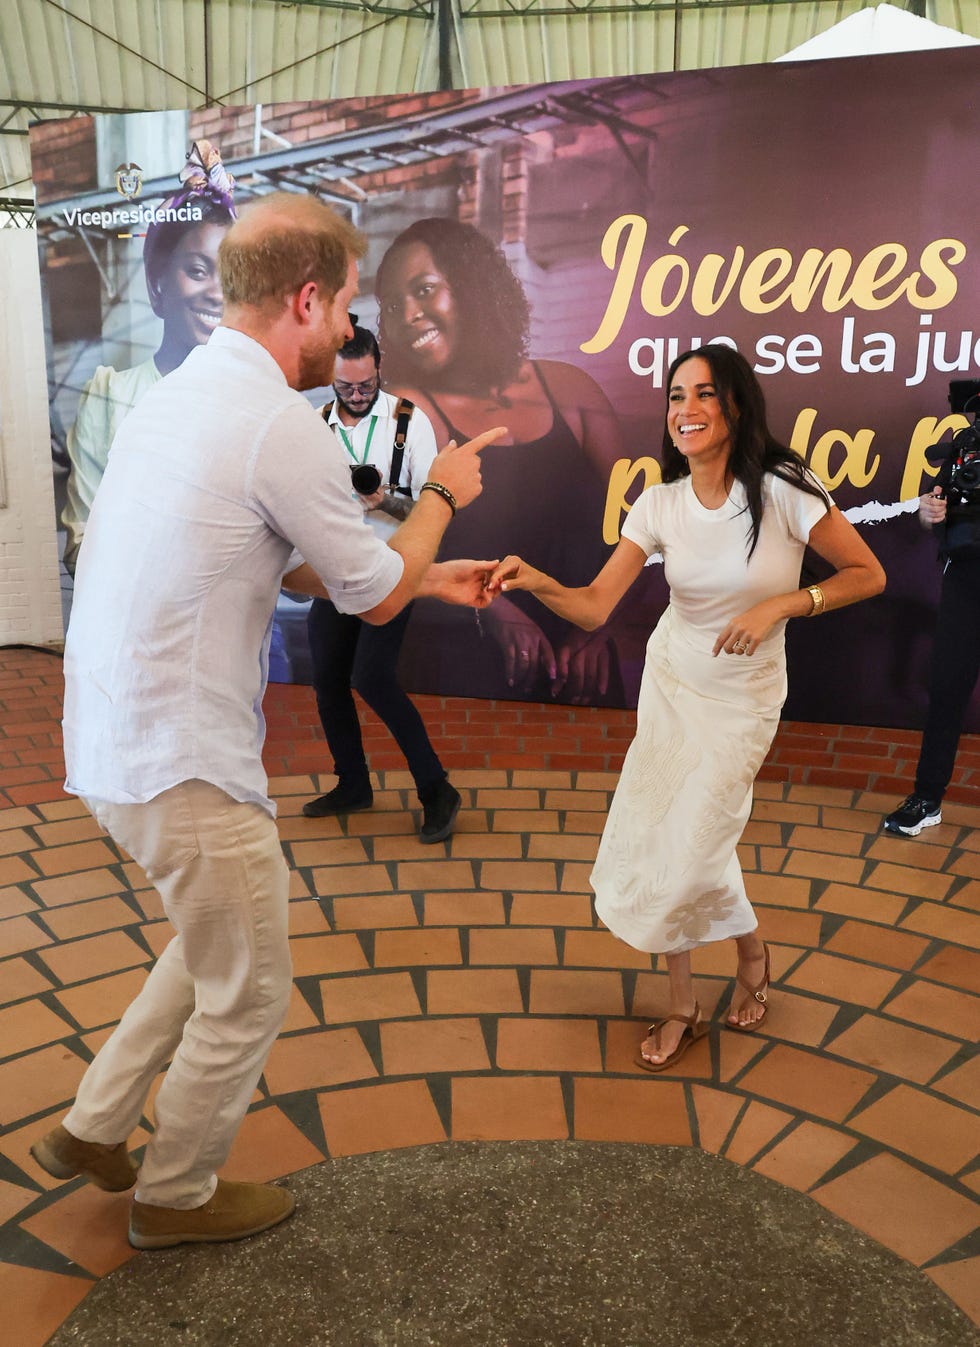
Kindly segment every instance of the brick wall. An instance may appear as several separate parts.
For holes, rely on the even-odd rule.
[[[626,710],[413,695],[443,764],[450,772],[478,768],[619,772],[635,730],[636,714]],[[921,736],[918,731],[783,721],[757,780],[877,793],[890,808],[911,791]],[[272,776],[330,772],[331,760],[321,733],[312,688],[270,683],[264,703],[267,729],[264,761]],[[980,735],[963,735],[946,800],[951,803],[980,806]],[[404,770],[405,762],[385,725],[358,699],[366,751],[372,770]]]
[[[383,125],[392,120],[469,105],[478,100],[473,91],[447,91],[433,94],[414,93],[398,94],[382,98],[346,98],[317,102],[299,102],[262,105],[262,126],[296,145],[342,133]],[[218,145],[225,160],[252,156],[256,109],[251,104],[233,108],[212,107],[191,113],[189,127],[192,138],[208,138]],[[267,139],[262,146],[263,151],[274,147]]]
[[[38,204],[93,190],[98,187],[95,124],[91,116],[44,123],[31,132],[32,174]]]
[[[296,146],[385,124],[393,120],[470,104],[477,99],[470,90],[429,94],[403,94],[381,99],[353,98],[326,101],[262,105],[261,119],[263,128]],[[255,109],[252,105],[235,108],[209,108],[191,114],[189,129],[192,138],[207,138],[217,145],[226,163],[254,155]],[[357,176],[358,185],[370,194],[410,189],[413,185],[452,180],[459,172],[460,155],[413,165],[397,166],[379,173]],[[270,138],[261,138],[260,154],[280,148]]]

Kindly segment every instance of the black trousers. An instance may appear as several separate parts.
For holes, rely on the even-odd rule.
[[[340,785],[355,788],[368,782],[368,767],[352,688],[358,692],[391,732],[404,756],[420,796],[447,776],[432,746],[419,712],[398,683],[397,668],[399,652],[409,619],[411,604],[387,624],[375,626],[340,611],[328,600],[314,599],[307,619],[317,708]]]
[[[915,793],[932,800],[941,800],[952,776],[958,744],[971,695],[980,674],[980,558],[950,562],[944,571],[932,659],[928,712],[915,779]]]

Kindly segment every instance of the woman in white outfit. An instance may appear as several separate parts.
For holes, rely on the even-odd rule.
[[[649,640],[639,701],[637,733],[627,755],[592,874],[598,915],[615,934],[637,949],[665,954],[670,978],[671,1014],[650,1027],[637,1062],[653,1072],[671,1066],[706,1029],[693,993],[689,951],[702,944],[734,937],[738,955],[736,984],[725,1027],[745,1032],[757,1030],[766,1013],[770,966],[738,864],[736,846],[750,812],[753,780],[772,742],[786,693],[784,630],[788,618],[814,616],[881,592],[885,576],[875,557],[796,454],[776,442],[767,428],[763,393],[746,359],[724,344],[682,353],[670,368],[661,483],[644,491],[628,514],[617,549],[590,585],[570,589],[511,555],[496,568],[491,586],[529,591],[554,612],[588,630],[604,623],[652,554],[662,553],[671,601]],[[834,569],[819,586],[799,587],[803,553],[807,543]]]

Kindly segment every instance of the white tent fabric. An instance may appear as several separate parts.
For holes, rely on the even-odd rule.
[[[849,16],[836,25],[776,59],[781,61],[818,59],[943,48],[966,45],[978,45],[978,40],[957,31],[914,15],[891,4],[882,3],[861,10]]]

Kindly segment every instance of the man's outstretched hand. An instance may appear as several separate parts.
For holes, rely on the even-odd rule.
[[[447,603],[478,608],[486,608],[495,596],[488,588],[489,577],[498,564],[496,560],[481,561],[465,559],[433,563],[424,577],[419,593],[424,596],[437,598]]]

